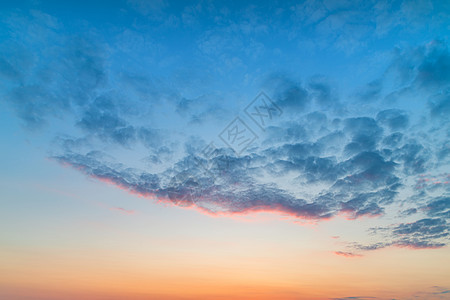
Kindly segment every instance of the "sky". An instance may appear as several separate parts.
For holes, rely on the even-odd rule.
[[[109,299],[450,299],[450,40],[450,3],[443,1],[168,1],[164,0],[94,1],[0,1],[0,299]]]

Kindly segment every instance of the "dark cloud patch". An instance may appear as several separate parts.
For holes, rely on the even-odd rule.
[[[376,100],[380,98],[382,91],[383,85],[382,80],[375,80],[370,82],[363,87],[358,91],[357,90],[356,97],[360,100],[366,102],[371,102]]]
[[[448,157],[450,156],[450,142],[444,142],[442,146],[437,155],[438,159],[440,160],[444,160]]]
[[[107,79],[107,73],[105,65],[105,57],[106,55],[102,46],[92,40],[80,37],[68,40],[64,50],[61,64],[55,67],[61,72],[64,72],[59,87],[65,89],[64,94],[74,103],[81,105],[85,103],[92,97],[92,93],[98,88],[105,86]]]
[[[301,87],[297,85],[292,85],[284,90],[278,98],[277,102],[281,107],[291,109],[297,109],[301,110],[305,109],[306,106],[308,102],[307,96],[307,92]]]
[[[315,77],[310,80],[307,86],[312,100],[322,107],[328,107],[337,104],[338,98],[335,91],[333,91],[331,85],[323,78],[319,77]]]
[[[394,161],[401,163],[403,167],[404,172],[409,175],[410,174],[417,174],[424,173],[426,169],[426,165],[430,158],[430,154],[428,150],[424,148],[421,144],[414,140],[412,140],[407,143],[401,147],[393,151],[393,157]]]
[[[450,89],[446,89],[446,90],[439,94],[431,98],[428,104],[429,104],[431,115],[432,117],[436,117],[449,118],[450,114]]]
[[[365,251],[376,250],[391,246],[412,248],[413,249],[428,249],[441,248],[447,245],[449,240],[450,228],[450,224],[445,219],[439,218],[425,218],[409,223],[402,223],[383,228],[377,228],[375,232],[379,231],[386,242],[382,242],[366,245],[355,244],[354,248]]]
[[[75,125],[82,130],[85,137],[73,137],[69,139],[84,139],[93,142],[92,137],[98,138],[98,142],[110,142],[114,144],[129,147],[138,141],[153,152],[162,147],[162,134],[156,134],[157,130],[146,126],[138,125],[137,117],[150,113],[154,102],[159,101],[163,96],[169,99],[178,99],[175,92],[157,80],[127,72],[112,75],[111,63],[107,46],[94,34],[66,35],[55,26],[42,26],[43,19],[47,20],[50,16],[37,12],[23,18],[12,18],[6,25],[9,29],[6,33],[6,41],[0,47],[0,73],[9,80],[5,87],[5,99],[15,110],[18,116],[28,128],[40,128],[45,124],[51,124],[54,118],[70,120],[75,119]],[[28,36],[20,32],[24,28],[31,30],[38,30],[40,34]],[[39,49],[38,56],[29,49]],[[124,87],[127,92],[122,93]]]
[[[175,111],[181,116],[187,118],[189,124],[201,124],[208,120],[222,120],[229,114],[228,110],[224,108],[221,104],[223,100],[216,96],[212,95],[203,95],[196,98],[181,98],[175,105]]]
[[[422,219],[412,223],[401,224],[393,228],[393,233],[397,235],[431,235],[440,234],[445,232],[447,228],[445,220],[437,219]]]
[[[138,138],[146,148],[151,149],[160,149],[159,153],[160,152],[170,153],[172,152],[168,147],[164,145],[165,138],[164,138],[162,133],[159,129],[152,128],[141,127],[137,129],[137,136]]]
[[[96,92],[99,88],[104,87],[107,80],[103,45],[89,38],[59,36],[50,29],[46,30],[52,32],[54,48],[45,47],[39,51],[41,56],[38,61],[35,55],[29,49],[45,44],[48,37],[44,35],[41,40],[32,41],[9,38],[5,44],[14,44],[15,52],[8,50],[12,45],[0,51],[0,72],[9,79],[9,83],[5,87],[6,100],[12,106],[28,128],[35,128],[43,126],[49,117],[61,117],[68,112],[72,113],[78,110],[91,99],[96,97]],[[19,48],[16,44],[22,44]]]
[[[385,248],[386,247],[390,246],[393,244],[390,242],[379,242],[368,245],[364,245],[356,244],[354,247],[359,250],[366,251],[371,251]]]
[[[415,208],[412,208],[408,209],[404,211],[401,212],[401,215],[406,216],[408,216],[416,214],[419,211]]]
[[[409,120],[409,118],[407,114],[403,111],[395,109],[387,109],[389,110],[384,110],[379,112],[376,117],[377,122],[382,124],[386,126],[392,130],[392,131],[396,131],[404,129],[408,126]]]
[[[395,132],[387,136],[383,139],[383,144],[386,146],[393,148],[397,148],[402,140],[403,138],[403,134],[399,132]]]
[[[334,182],[337,178],[339,176],[339,172],[336,172],[336,167],[337,161],[333,158],[327,158],[315,157],[309,156],[305,161],[304,167],[304,171],[309,182]]]
[[[342,145],[346,142],[346,137],[344,133],[340,130],[336,130],[323,136],[317,140],[316,144],[326,153],[335,155],[341,152]]]
[[[134,127],[129,125],[125,120],[121,118],[115,113],[108,110],[103,110],[92,107],[84,112],[81,119],[77,124],[80,127],[90,133],[94,134],[103,139],[112,141],[125,146],[130,145],[130,143],[135,141],[136,137],[136,132]]]
[[[351,138],[351,142],[346,146],[345,151],[347,154],[351,155],[365,151],[369,151],[375,149],[382,136],[383,130],[379,127],[377,123],[374,119],[366,117],[360,117],[358,118],[349,118],[345,120],[344,124],[344,132],[348,134]]]
[[[256,211],[278,211],[291,214],[297,217],[311,219],[320,219],[332,217],[333,211],[324,204],[316,203],[308,203],[304,200],[296,198],[273,185],[267,184],[256,184],[246,171],[249,165],[244,162],[249,158],[230,158],[232,167],[228,173],[215,174],[219,177],[214,181],[206,175],[201,167],[193,163],[194,157],[187,157],[178,163],[175,168],[158,175],[127,168],[119,164],[109,164],[101,161],[96,153],[89,153],[85,155],[71,154],[53,157],[59,162],[71,165],[88,175],[113,184],[145,196],[155,196],[163,200],[170,201],[177,205],[184,206],[196,205],[199,209],[213,213],[246,213]],[[217,167],[219,165],[220,157],[216,157],[212,163]],[[240,186],[238,191],[229,188],[237,184]]]
[[[359,190],[374,188],[378,188],[381,186],[390,185],[398,183],[398,178],[393,173],[396,166],[394,162],[385,160],[379,153],[373,152],[363,152],[342,163],[342,167],[345,169],[347,174],[351,174],[336,182],[335,188],[342,188],[354,190],[355,188]]]
[[[436,40],[428,44],[423,51],[423,59],[417,69],[417,75],[416,80],[422,85],[428,87],[441,87],[450,84],[450,53],[447,45],[444,41]]]
[[[378,126],[376,122],[373,118],[365,117],[359,117],[357,118],[350,118],[345,120],[344,131],[348,133],[353,137],[357,137],[362,135],[367,136],[372,135],[376,136],[380,136],[383,130]]]
[[[425,45],[410,49],[405,50],[397,49],[392,62],[390,69],[395,71],[398,76],[401,85],[405,86],[409,89],[420,90],[435,89],[445,88],[450,82],[450,55],[446,41],[434,40]]]
[[[263,88],[269,91],[278,106],[288,113],[296,113],[305,111],[313,106],[314,104],[324,110],[329,110],[332,108],[337,108],[339,103],[339,98],[336,90],[324,76],[314,76],[309,79],[306,84],[303,84],[299,81],[282,74],[273,74],[263,83]]]
[[[395,224],[385,227],[370,228],[371,234],[385,241],[366,245],[354,244],[353,248],[358,250],[367,251],[380,249],[391,246],[412,248],[413,249],[428,249],[441,248],[446,246],[450,240],[450,225],[448,221],[450,218],[450,198],[445,196],[431,197],[426,205],[416,208],[411,208],[401,212],[401,216],[413,216],[422,213],[426,214],[427,218],[422,218],[412,222]],[[422,197],[426,197],[426,193],[422,193]]]
[[[441,197],[438,197],[434,199],[423,208],[425,209],[427,214],[434,217],[440,217],[448,219],[450,219],[450,197],[446,197],[445,196]]]
[[[282,75],[273,75],[267,79],[264,85],[272,92],[274,98],[273,99],[276,103],[283,111],[290,112],[296,112],[305,110],[308,106],[310,102],[309,92],[304,88],[302,84],[286,77]]]
[[[309,127],[318,128],[322,127],[327,126],[327,115],[321,112],[317,111],[313,112],[312,112],[306,115],[306,120]]]
[[[6,100],[9,102],[16,112],[19,118],[23,121],[25,126],[30,129],[35,129],[40,128],[46,123],[49,116],[57,116],[62,112],[60,111],[69,109],[69,105],[66,101],[56,97],[50,92],[44,88],[38,85],[25,85],[12,89],[6,97]]]
[[[307,131],[303,125],[296,123],[291,122],[285,124],[282,126],[270,126],[266,128],[266,138],[264,141],[264,145],[271,145],[279,143],[291,143],[307,139],[308,137]]]
[[[380,207],[376,203],[368,201],[371,195],[365,194],[359,194],[350,200],[346,202],[342,203],[342,210],[340,211],[346,212],[350,212],[353,219],[363,216],[377,216],[382,214],[385,211]]]

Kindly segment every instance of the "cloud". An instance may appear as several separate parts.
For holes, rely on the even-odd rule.
[[[427,290],[416,292],[411,295],[415,298],[420,299],[425,299],[423,298],[430,299],[447,299],[450,292],[449,288],[438,286],[432,286],[427,289]]]
[[[333,253],[339,256],[348,257],[346,258],[362,257],[362,255],[350,252],[337,251]]]
[[[28,128],[39,128],[46,124],[49,117],[61,117],[65,114],[71,112],[84,105],[95,93],[98,89],[103,87],[106,82],[105,57],[104,49],[102,44],[88,37],[70,37],[59,34],[56,28],[44,26],[40,29],[42,35],[21,35],[15,39],[15,31],[28,30],[29,24],[41,23],[38,19],[42,14],[32,14],[30,20],[18,18],[9,19],[10,34],[0,54],[0,68],[9,81],[4,91],[6,95],[6,101],[12,106]],[[39,60],[32,49],[41,48]],[[54,48],[45,46],[50,39],[55,44]],[[11,48],[16,50],[11,53]]]
[[[194,157],[188,157],[178,164],[176,170],[170,170],[158,175],[131,169],[119,164],[110,165],[97,159],[97,153],[89,153],[85,155],[74,154],[54,157],[59,163],[68,164],[88,175],[113,184],[134,193],[149,197],[155,197],[162,201],[167,201],[182,206],[191,206],[195,204],[200,210],[213,214],[221,214],[246,213],[256,211],[277,211],[308,219],[328,218],[330,213],[326,206],[307,202],[301,199],[297,199],[272,185],[256,185],[241,165],[246,158],[226,157],[230,160],[229,164],[235,169],[229,169],[225,172],[220,168],[221,156],[216,157],[213,161],[212,172],[223,174],[216,184],[210,178],[203,174],[204,170],[193,162]],[[239,183],[239,197],[236,197],[236,190],[229,188]]]
[[[432,199],[433,200],[424,207],[424,209],[428,215],[435,217],[437,217],[450,218],[450,197],[441,196],[443,197],[439,197]]]
[[[368,102],[370,101],[374,101],[379,99],[382,93],[383,85],[383,81],[379,79],[380,80],[375,80],[368,83],[357,91],[356,94],[357,98],[362,101]]]
[[[420,86],[433,88],[445,86],[450,83],[450,53],[448,48],[446,44],[442,41],[438,40],[434,40],[427,45],[423,51],[423,56],[422,60],[420,64],[417,68],[417,72],[415,80]]]
[[[115,211],[117,211],[121,213],[126,215],[130,215],[135,214],[135,211],[133,210],[128,210],[121,207],[111,207],[110,210]]]
[[[381,111],[378,113],[376,118],[379,123],[384,125],[388,127],[390,130],[394,131],[401,130],[406,128],[409,122],[409,118],[406,112],[400,110],[392,109],[388,109],[390,110],[385,110]]]
[[[429,105],[430,111],[432,116],[435,117],[447,118],[450,114],[450,88],[446,89],[440,93],[430,98]]]
[[[334,300],[361,300],[374,299],[378,299],[375,297],[365,297],[353,296],[351,297],[335,298],[331,298]]]
[[[118,169],[99,161],[90,153],[83,155],[66,153],[55,157],[59,161],[70,164],[91,176],[106,180],[135,192],[174,200],[176,194],[185,199],[190,199],[187,203],[182,201],[184,205],[195,205],[210,213],[246,213],[254,211],[268,210],[277,211],[301,218],[312,219],[326,219],[342,212],[348,214],[352,219],[367,215],[376,216],[384,213],[384,207],[395,199],[399,185],[399,179],[395,174],[397,164],[384,158],[380,153],[364,151],[347,159],[339,160],[335,157],[322,157],[320,154],[328,150],[321,137],[316,142],[298,143],[285,143],[278,146],[267,147],[259,153],[238,157],[230,153],[225,149],[218,149],[213,156],[207,159],[201,158],[196,150],[192,150],[172,168],[157,174],[153,174],[140,171],[131,176],[129,171],[124,174],[125,165]],[[284,176],[292,172],[296,174],[299,191],[311,184],[325,185],[317,194],[300,197],[297,189],[284,190],[275,183],[261,183],[257,177],[265,172]],[[369,135],[380,135],[381,131],[373,119],[359,119],[351,118],[344,121],[345,133],[338,134],[333,139],[345,139]],[[309,123],[319,122],[327,126],[327,119],[324,114],[307,114],[305,121]],[[191,185],[185,187],[182,181],[170,181],[178,173],[191,178]],[[147,189],[148,185],[144,182],[129,179],[140,178],[145,175],[154,180],[152,189]],[[360,128],[360,132],[350,126]],[[291,124],[297,129],[297,124]]]
[[[115,142],[122,145],[127,145],[136,140],[136,131],[134,127],[130,125],[122,118],[118,116],[116,107],[110,100],[103,98],[97,98],[83,113],[77,124],[80,128],[84,129],[86,132],[94,134],[100,138],[109,141]]]
[[[446,219],[447,218],[425,218],[409,223],[394,224],[390,226],[382,228],[373,228],[374,233],[381,232],[380,239],[387,241],[388,242],[379,242],[367,245],[355,244],[351,248],[365,251],[369,251],[381,249],[392,246],[404,248],[419,249],[433,249],[445,247],[449,240],[450,226]]]
[[[308,84],[308,89],[312,98],[320,107],[324,107],[336,105],[339,100],[337,96],[337,92],[333,90],[331,84],[323,77],[316,76],[312,78]]]
[[[391,64],[389,71],[394,72],[397,76],[399,87],[415,92],[422,91],[439,91],[447,88],[450,83],[450,54],[447,43],[441,40],[434,40],[424,45],[407,49],[397,49]]]
[[[310,102],[309,94],[305,88],[298,82],[296,82],[286,76],[277,74],[273,74],[268,78],[264,84],[264,86],[275,94],[273,99],[280,108],[285,111],[292,112],[298,111],[302,111],[306,109]]]

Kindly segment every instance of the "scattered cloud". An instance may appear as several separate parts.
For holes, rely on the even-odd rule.
[[[336,255],[350,258],[358,257],[362,257],[362,255],[350,252],[337,251],[333,253],[336,254]]]
[[[119,207],[111,207],[110,210],[115,211],[117,211],[123,214],[127,215],[131,215],[135,214],[135,211],[133,210],[129,210]]]

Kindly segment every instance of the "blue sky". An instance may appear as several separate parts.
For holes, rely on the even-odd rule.
[[[202,176],[197,165],[189,166],[188,162],[199,156],[206,145],[213,142],[217,150],[209,160],[215,171],[229,174],[220,185],[205,177],[197,178],[208,203],[219,197],[227,199],[221,210],[236,212],[262,208],[286,210],[307,218],[329,218],[344,210],[353,218],[366,215],[382,215],[386,206],[409,197],[429,199],[423,203],[412,203],[412,209],[419,209],[440,201],[449,202],[444,194],[449,188],[442,183],[438,193],[408,188],[406,181],[421,175],[445,182],[448,169],[448,130],[447,126],[449,65],[444,4],[426,2],[378,4],[361,3],[307,2],[300,4],[237,4],[226,6],[210,3],[176,4],[161,2],[114,3],[106,6],[87,3],[59,5],[55,3],[25,5],[4,10],[2,35],[6,41],[2,44],[3,105],[13,111],[24,126],[24,135],[32,134],[36,144],[47,148],[52,158],[79,168],[90,175],[104,177],[139,192],[164,195],[171,186],[161,186],[177,172],[186,172],[195,177]],[[217,137],[236,116],[240,116],[257,138],[244,153],[234,153]],[[261,90],[265,92],[280,112],[260,129],[243,111]],[[229,188],[231,178],[244,181],[245,197]],[[221,170],[220,159],[236,165],[236,169]],[[442,211],[425,211],[428,217],[439,217]],[[220,186],[224,191],[209,192],[214,186]],[[137,181],[127,176],[144,176]]]
[[[25,1],[0,4],[0,71],[2,158],[1,176],[9,182],[29,182],[72,169],[83,176],[75,179],[83,190],[82,178],[110,183],[109,193],[121,188],[156,203],[196,209],[199,215],[235,216],[274,211],[297,223],[320,223],[339,218],[347,219],[350,225],[343,226],[364,228],[365,234],[348,234],[345,241],[329,250],[348,257],[360,257],[373,250],[397,247],[434,250],[448,246],[450,203],[450,151],[449,134],[450,99],[449,4],[442,1],[287,1],[254,3],[245,1],[217,2],[160,1]],[[94,189],[90,194],[102,199],[100,205],[127,214],[136,212],[135,203],[112,204]],[[64,191],[72,181],[59,178],[51,184]],[[41,201],[38,215],[47,213],[45,199]],[[4,201],[5,211],[14,211],[14,203]],[[240,138],[232,133],[245,132]]]

